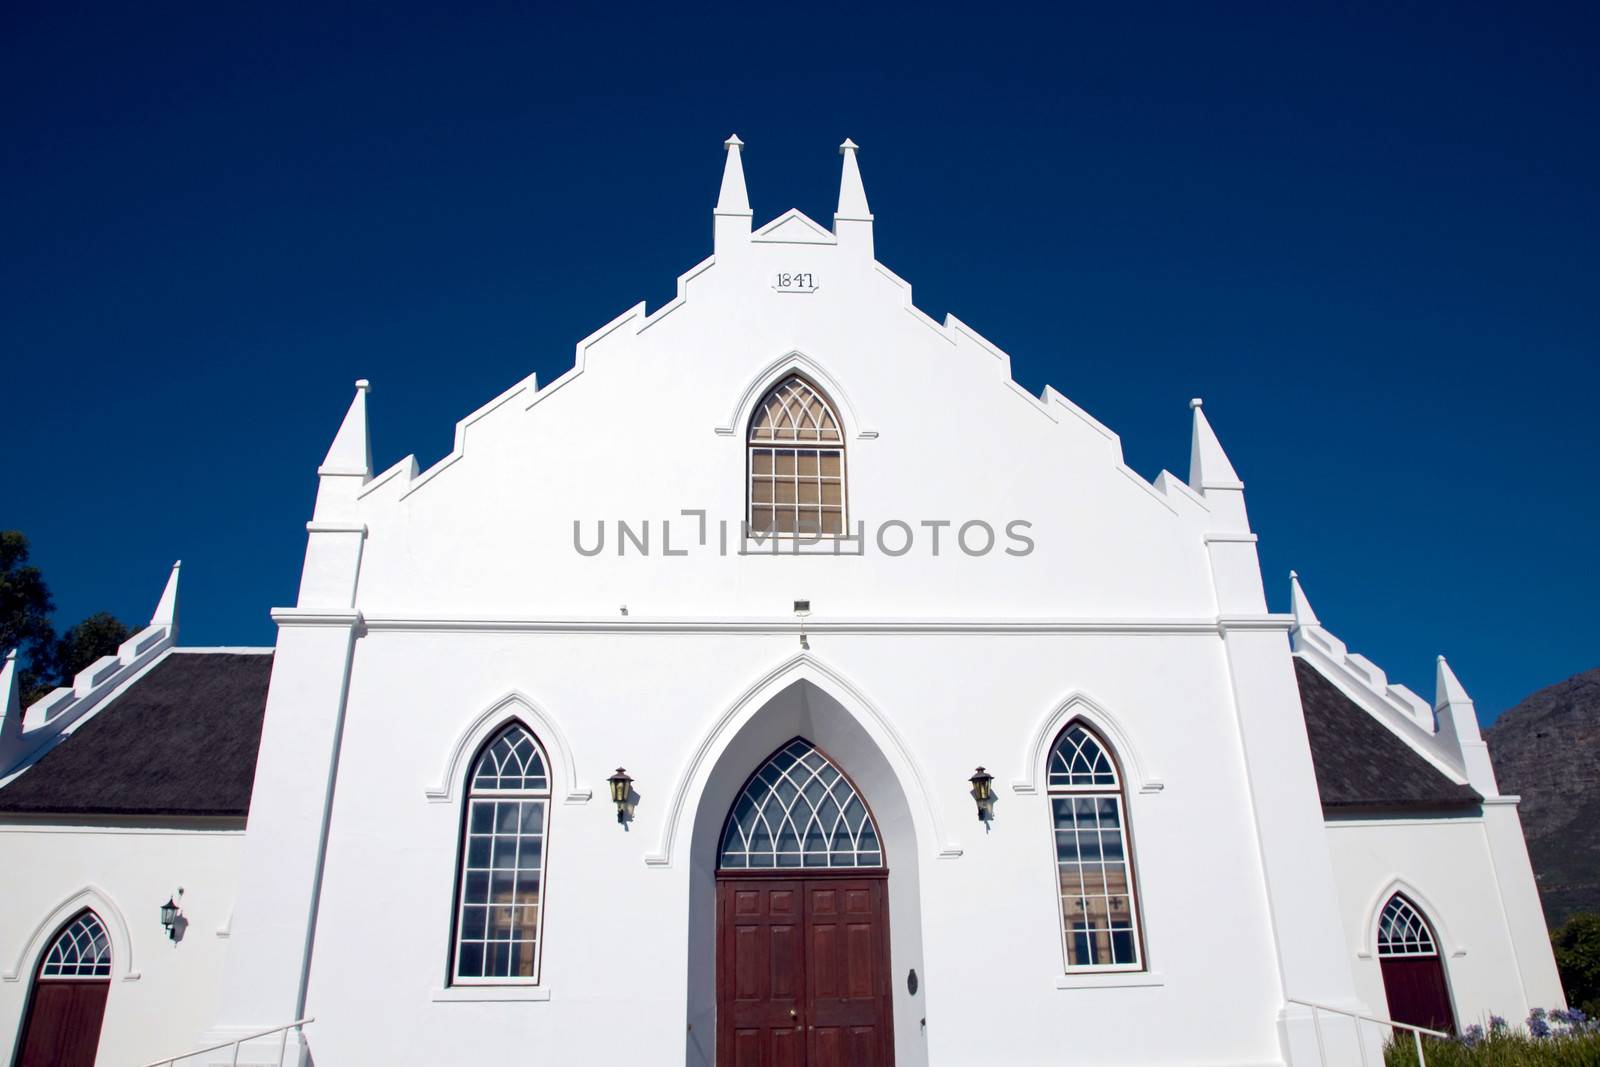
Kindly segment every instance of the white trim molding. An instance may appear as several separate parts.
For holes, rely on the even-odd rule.
[[[86,909],[93,910],[102,921],[112,941],[112,972],[120,981],[138,981],[142,974],[134,969],[130,931],[124,915],[104,890],[91,884],[64,899],[36,925],[16,956],[13,967],[0,975],[0,980],[16,983],[32,976],[40,956],[48,947],[50,940],[73,916]]]
[[[797,681],[809,681],[835,699],[864,728],[900,778],[919,838],[931,845],[930,851],[940,858],[957,858],[964,851],[946,835],[940,818],[931,801],[926,776],[906,742],[887,715],[849,681],[809,652],[785,660],[746,688],[713,723],[693,751],[679,775],[668,802],[658,849],[644,857],[647,867],[668,868],[673,865],[675,847],[693,813],[689,798],[704,788],[704,780],[714,766],[718,755],[737,734],[772,698]]]
[[[449,803],[455,799],[457,785],[464,781],[467,763],[489,737],[513,718],[522,721],[532,730],[551,756],[556,779],[551,794],[561,796],[565,805],[582,805],[592,800],[593,790],[578,782],[577,764],[570,743],[556,721],[526,694],[513,690],[492,703],[469,722],[458,735],[437,783],[425,789],[425,797],[431,803]]]
[[[1139,971],[1125,971],[1105,973],[1095,973],[1091,971],[1078,971],[1056,976],[1055,988],[1059,990],[1075,990],[1103,988],[1160,987],[1166,985],[1166,977],[1162,972]]]
[[[459,985],[432,989],[429,999],[434,1002],[548,1002],[551,998],[549,987],[539,986],[497,985]]]
[[[1119,720],[1091,697],[1080,691],[1074,691],[1056,703],[1051,711],[1041,719],[1025,745],[1021,760],[1023,775],[1012,782],[1012,792],[1023,797],[1040,793],[1040,783],[1045,780],[1048,752],[1057,735],[1071,720],[1081,718],[1106,738],[1127,774],[1128,784],[1141,794],[1155,794],[1164,791],[1164,781],[1154,773]]]
[[[330,625],[353,616],[367,631],[604,634],[793,634],[798,627],[792,615],[765,617],[710,616],[544,616],[434,615],[415,612],[353,613],[347,616],[318,615],[273,617],[281,624],[296,621],[304,625]],[[1290,625],[1289,617],[1264,615],[1247,617],[1147,618],[1059,618],[1037,617],[951,618],[903,617],[809,618],[806,627],[808,633],[915,635],[924,634],[1217,636],[1228,630],[1283,631]]]

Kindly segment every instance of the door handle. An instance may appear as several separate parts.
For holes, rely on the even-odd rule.
[[[797,1018],[797,1011],[792,1008],[788,1010],[788,1015],[792,1018]]]

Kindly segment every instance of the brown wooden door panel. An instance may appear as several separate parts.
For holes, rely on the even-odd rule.
[[[1454,1032],[1455,1026],[1448,988],[1441,960],[1438,956],[1417,956],[1413,957],[1383,957],[1380,961],[1390,1019],[1445,1032]]]
[[[777,878],[773,880],[718,881],[718,1062],[743,1067],[805,1067],[803,1024],[800,1019],[805,991],[805,964],[802,884]]]
[[[809,1067],[828,1067],[832,1064],[853,1067],[884,1067],[891,1062],[890,1005],[887,915],[884,903],[885,879],[835,879],[808,881],[806,891],[807,970],[808,974],[807,1023],[811,1037]]]
[[[44,979],[35,981],[16,1063],[17,1067],[93,1067],[110,984],[107,980]]]
[[[877,877],[725,878],[718,880],[718,1064],[739,1067],[892,1067],[891,997],[885,877]]]

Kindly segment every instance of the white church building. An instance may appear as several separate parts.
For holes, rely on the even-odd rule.
[[[1241,479],[1196,399],[1188,475],[1146,480],[1123,463],[1118,436],[1050,387],[1035,397],[1011,380],[1008,357],[961,320],[925,316],[906,282],[879,262],[855,145],[847,140],[833,229],[792,211],[754,228],[738,138],[728,139],[711,255],[679,277],[676,298],[653,311],[638,303],[578,343],[573,368],[551,382],[520,381],[459,422],[453,452],[424,472],[413,457],[373,470],[364,380],[319,471],[297,603],[272,609],[276,647],[212,649],[180,645],[176,566],[148,628],[47,698],[20,707],[14,653],[0,682],[0,1051],[19,1067],[142,1064],[220,1044],[186,1063],[446,1064],[830,1065],[1350,1065],[1376,1053],[1387,1018],[1444,1031],[1563,1002],[1513,796],[1500,794],[1471,701],[1441,657],[1430,704],[1325,630],[1294,580],[1289,614],[1269,611]]]

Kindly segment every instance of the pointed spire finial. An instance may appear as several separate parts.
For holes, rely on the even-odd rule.
[[[843,159],[840,189],[836,220],[870,221],[872,217],[866,197],[857,159],[858,146],[848,137],[839,148]]]
[[[1436,659],[1436,694],[1434,707],[1439,735],[1453,740],[1460,755],[1462,768],[1470,785],[1486,798],[1499,796],[1499,789],[1488,747],[1483,740],[1474,703],[1443,656]]]
[[[319,475],[350,475],[370,479],[372,472],[372,466],[367,417],[367,396],[371,387],[368,379],[358,379],[355,384],[356,393],[332,444],[319,470]]]
[[[714,213],[718,215],[750,215],[751,211],[742,164],[741,150],[743,143],[735,133],[724,142],[726,154],[724,171],[717,204]]]
[[[1443,655],[1438,655],[1436,662],[1436,690],[1435,709],[1438,710],[1451,705],[1471,705],[1473,702],[1456,676]]]
[[[150,626],[157,627],[175,628],[178,620],[178,590],[182,560],[177,560],[173,565],[163,592],[150,621]]]
[[[1289,577],[1291,582],[1291,610],[1295,620],[1295,625],[1297,629],[1309,626],[1320,626],[1320,621],[1313,610],[1301,586],[1297,572],[1291,569]]]
[[[1242,489],[1243,485],[1221,445],[1203,410],[1203,402],[1199,397],[1190,401],[1193,419],[1189,484],[1194,490],[1202,492],[1207,489]]]
[[[4,733],[7,728],[14,731],[20,731],[22,711],[19,672],[17,665],[17,649],[11,649],[5,654],[3,667],[0,667],[0,733]]]

